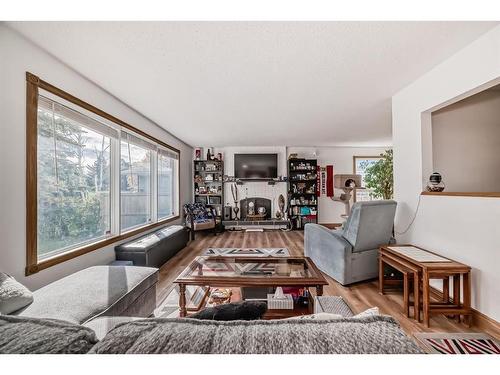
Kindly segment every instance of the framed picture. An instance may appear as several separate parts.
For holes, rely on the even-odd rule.
[[[208,197],[208,204],[211,205],[221,204],[221,198],[217,196],[218,197]]]
[[[196,196],[195,199],[195,203],[202,203],[206,205],[207,203],[207,197],[205,196]]]
[[[353,173],[361,175],[362,187],[366,186],[365,185],[365,179],[366,169],[371,166],[378,162],[383,157],[379,156],[353,156]],[[362,190],[357,190],[356,192],[355,201],[369,201],[374,199],[370,195],[370,189],[364,189]]]

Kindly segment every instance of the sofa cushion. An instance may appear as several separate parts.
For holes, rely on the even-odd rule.
[[[0,314],[9,314],[27,306],[28,305],[33,302],[33,297],[31,292],[25,286],[18,282],[12,277],[4,273],[0,272]]]
[[[43,319],[23,317],[7,315],[0,315],[0,354],[72,354],[87,353],[97,341],[96,335],[91,329],[67,322],[49,319]]]
[[[346,318],[327,320],[267,320],[245,321],[212,321],[192,319],[145,319],[118,325],[91,349],[90,353],[106,353],[113,354],[138,353],[248,354],[368,354],[402,354],[423,353],[412,339],[405,334],[393,318],[385,316],[373,316],[362,318]]]
[[[133,301],[140,297],[143,292],[156,284],[158,277],[158,272],[157,268],[128,266],[95,266],[80,271],[52,283],[34,292],[34,302],[18,314],[22,316],[58,319],[81,324],[99,315],[121,315]]]

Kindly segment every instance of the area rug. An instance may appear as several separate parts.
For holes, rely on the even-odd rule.
[[[204,254],[206,256],[247,256],[270,257],[284,257],[291,256],[287,248],[207,248]]]
[[[416,333],[414,336],[428,353],[437,354],[500,354],[500,342],[487,334],[479,333]]]

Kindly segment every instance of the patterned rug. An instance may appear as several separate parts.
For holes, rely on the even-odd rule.
[[[487,334],[477,333],[459,333],[455,334],[449,333],[416,333],[415,338],[420,342],[422,347],[429,353],[436,354],[500,354],[500,342]]]
[[[205,251],[204,255],[213,256],[247,256],[270,257],[284,257],[291,256],[287,248],[209,248]]]

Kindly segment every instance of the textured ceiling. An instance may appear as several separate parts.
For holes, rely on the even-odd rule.
[[[314,146],[337,145],[387,145],[391,143],[391,96],[399,90],[498,24],[493,22],[91,22],[15,22],[11,26],[76,70],[190,145],[236,146],[241,145],[277,145]]]

